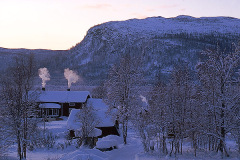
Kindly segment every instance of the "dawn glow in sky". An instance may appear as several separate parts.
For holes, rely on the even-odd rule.
[[[179,15],[188,15],[196,17],[228,16],[233,17],[240,18],[240,0],[86,0],[8,0],[0,0],[0,47],[10,48],[47,49],[62,50],[70,48],[83,39],[89,28],[95,25],[110,21],[126,20],[128,19],[137,18],[141,19],[143,18],[156,16],[169,17],[175,17]]]

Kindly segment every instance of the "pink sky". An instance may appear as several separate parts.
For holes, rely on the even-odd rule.
[[[89,1],[83,0],[0,0],[0,47],[11,48],[23,48],[36,49],[40,48],[45,49],[68,49],[83,39],[88,29],[93,26],[99,24],[109,21],[124,20],[135,18],[143,18],[155,16],[171,17],[175,17],[179,15],[190,15],[195,17],[210,16],[228,16],[240,18],[240,7],[239,0],[87,0]]]

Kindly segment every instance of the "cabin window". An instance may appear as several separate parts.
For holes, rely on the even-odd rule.
[[[48,116],[58,116],[59,114],[59,109],[55,109],[54,107],[54,109],[50,108],[48,108],[44,111],[45,110],[42,110],[42,114]]]
[[[52,113],[52,109],[49,109],[49,115],[54,115]]]
[[[58,110],[57,109],[53,109],[53,115],[58,115]]]
[[[52,109],[52,115],[57,116],[59,115],[59,110],[57,109]]]
[[[70,102],[69,105],[70,106],[75,106],[75,103],[74,102]]]

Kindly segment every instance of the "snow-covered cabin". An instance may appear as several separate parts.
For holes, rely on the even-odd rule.
[[[114,121],[108,113],[107,110],[108,110],[108,106],[104,103],[102,99],[89,98],[87,102],[86,108],[88,105],[92,105],[96,114],[97,118],[101,121],[100,122],[93,131],[93,133],[90,133],[90,136],[93,137],[101,138],[110,135],[118,135],[119,137],[118,127],[116,123],[116,121]],[[81,110],[81,109],[73,109],[68,118],[67,124],[68,130],[73,132],[75,133],[79,130],[81,125],[77,118],[77,114],[82,111]],[[75,135],[76,137],[78,136],[76,135]]]
[[[80,109],[86,105],[88,99],[91,98],[90,93],[89,91],[40,91],[37,100],[38,105],[39,103],[40,112],[40,116],[46,115],[48,117],[54,117],[65,116],[69,116],[70,113],[72,109]]]

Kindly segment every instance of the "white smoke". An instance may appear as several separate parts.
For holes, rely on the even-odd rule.
[[[141,98],[142,102],[146,103],[147,105],[148,103],[148,102],[146,98],[147,97],[145,97],[141,95],[139,97]]]
[[[42,86],[44,89],[46,85],[46,81],[49,81],[50,79],[50,75],[47,68],[41,68],[38,70],[39,76],[42,80]]]
[[[64,70],[64,75],[65,77],[68,81],[68,88],[70,88],[72,83],[76,83],[79,79],[79,77],[75,71],[74,73],[74,71],[69,69],[69,68],[65,69]]]

